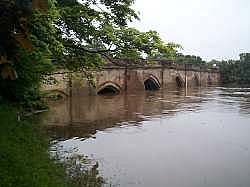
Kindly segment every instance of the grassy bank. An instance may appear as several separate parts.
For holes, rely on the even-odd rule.
[[[92,170],[89,172],[76,171],[76,176],[66,176],[65,168],[62,164],[58,164],[54,161],[50,160],[48,150],[49,143],[46,137],[42,132],[39,126],[32,119],[20,121],[17,120],[17,113],[15,109],[9,106],[0,104],[0,187],[57,187],[90,186],[101,186],[101,181]]]
[[[65,186],[65,177],[63,167],[56,164],[49,159],[48,151],[47,150],[48,146],[48,142],[41,134],[38,127],[33,124],[32,120],[18,121],[16,111],[11,107],[4,105],[0,105],[0,186],[3,187],[46,187],[60,187]]]

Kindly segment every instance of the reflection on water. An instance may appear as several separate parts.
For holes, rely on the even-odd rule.
[[[98,131],[113,127],[117,127],[131,124],[132,125],[138,125],[142,122],[154,118],[165,116],[169,117],[176,114],[176,112],[183,110],[198,110],[200,106],[199,103],[207,98],[201,98],[198,90],[195,92],[190,92],[190,96],[185,96],[184,90],[165,92],[161,90],[156,92],[140,92],[136,94],[108,96],[97,96],[81,97],[81,92],[75,92],[73,98],[55,103],[51,107],[51,111],[45,118],[45,123],[48,127],[49,133],[56,139],[68,139],[74,137],[88,137],[95,134],[98,129]]]
[[[114,186],[173,187],[196,187],[204,186],[235,187],[250,187],[250,94],[248,98],[249,89],[211,88],[191,90],[186,93],[181,90],[177,91],[170,91],[142,92],[131,95],[103,96],[97,96],[81,97],[80,91],[74,93],[71,99],[53,104],[51,111],[43,118],[51,138],[56,141],[55,147],[59,147],[66,151],[72,149],[74,154],[84,154],[93,160],[99,162],[100,172],[104,178],[111,182]]]

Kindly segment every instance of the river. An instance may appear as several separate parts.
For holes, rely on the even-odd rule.
[[[50,111],[43,119],[53,143],[53,148],[60,154],[83,154],[91,160],[98,162],[100,175],[113,186],[132,187],[250,187],[250,89],[244,88],[233,88],[211,87],[186,91],[180,90],[161,90],[154,92],[141,92],[111,96],[94,96],[82,97],[80,91],[74,92],[72,98],[66,99],[53,103]]]

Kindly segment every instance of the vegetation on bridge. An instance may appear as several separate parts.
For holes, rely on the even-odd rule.
[[[206,60],[205,62],[201,57],[192,55],[185,55],[181,53],[178,53],[176,57],[176,63],[181,64],[189,64],[200,65],[204,65],[206,64]]]

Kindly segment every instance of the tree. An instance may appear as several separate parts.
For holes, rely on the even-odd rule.
[[[162,41],[159,35],[156,31],[141,32],[133,28],[128,28],[127,23],[139,17],[131,7],[133,0],[103,0],[81,1],[81,3],[75,0],[58,0],[52,9],[55,16],[50,18],[54,21],[46,25],[43,21],[33,20],[30,25],[35,36],[40,39],[47,39],[42,42],[47,43],[52,55],[56,60],[56,61],[70,69],[85,68],[92,68],[100,65],[104,57],[110,59],[124,59],[135,60],[141,58],[155,58],[159,56],[163,58],[174,58],[177,50],[180,46],[176,44],[172,43],[167,44]],[[43,16],[42,15],[38,15],[39,19]]]
[[[11,96],[12,99],[20,101],[28,100],[39,92],[39,86],[45,75],[53,71],[54,68],[66,68],[74,71],[79,70],[87,71],[90,69],[99,67],[104,63],[104,59],[127,59],[135,61],[140,58],[174,58],[180,45],[170,43],[164,43],[156,31],[141,32],[133,28],[128,28],[127,23],[135,19],[139,19],[136,13],[131,7],[133,0],[84,0],[80,1],[74,0],[49,0],[48,7],[46,11],[33,10],[31,15],[24,14],[24,16],[17,15],[15,10],[10,12],[13,18],[13,22],[9,22],[10,26],[7,35],[12,37],[15,32],[15,28],[19,28],[19,31],[26,37],[24,41],[28,41],[32,44],[29,50],[18,43],[16,38],[12,38],[15,44],[11,47],[6,45],[2,47],[6,49],[11,49],[7,55],[8,59],[12,61],[12,66],[17,72],[19,78],[14,81],[0,79],[1,95],[6,96]],[[12,5],[18,10],[17,3]]]
[[[240,54],[240,60],[233,60],[223,61],[219,62],[220,71],[222,76],[222,79],[223,83],[228,84],[247,85],[249,86],[250,80],[250,57],[249,53],[244,53]]]
[[[206,63],[201,57],[192,55],[185,55],[181,53],[178,53],[176,59],[176,63],[184,64],[188,64],[201,65]]]

